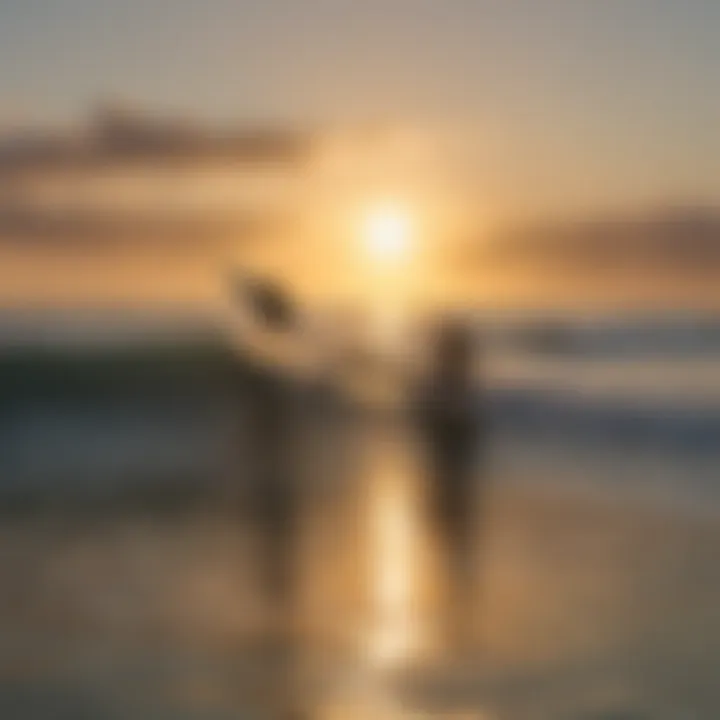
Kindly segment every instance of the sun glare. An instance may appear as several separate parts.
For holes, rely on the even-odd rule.
[[[389,261],[398,260],[409,251],[413,233],[413,225],[411,217],[403,208],[391,206],[385,206],[372,209],[366,216],[364,224],[364,241],[368,250],[374,259],[381,261]]]

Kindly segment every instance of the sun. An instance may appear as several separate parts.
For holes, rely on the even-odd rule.
[[[401,259],[410,249],[414,229],[411,215],[401,206],[386,205],[375,207],[368,211],[364,219],[363,234],[363,240],[368,251],[375,260],[385,262]]]

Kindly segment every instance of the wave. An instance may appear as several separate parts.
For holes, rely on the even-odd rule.
[[[528,318],[497,324],[490,333],[491,341],[498,346],[534,355],[545,355],[565,357],[611,359],[657,357],[720,357],[720,317],[713,315],[694,315],[649,317],[581,319],[577,318]]]
[[[627,449],[636,448],[659,449],[696,454],[720,454],[720,405],[700,404],[680,401],[592,396],[572,391],[540,388],[510,388],[490,392],[490,408],[494,423],[499,431],[532,436],[536,438],[559,439],[568,442],[588,442]]]

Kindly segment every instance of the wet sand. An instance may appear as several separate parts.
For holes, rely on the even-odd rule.
[[[397,701],[385,714],[396,718],[422,712],[438,718],[460,709],[469,716],[524,720],[560,718],[714,718],[720,716],[720,589],[720,521],[621,501],[502,477],[502,467],[495,468],[478,539],[482,583],[473,602],[478,629],[469,658],[451,667],[421,659],[388,690],[390,671],[415,653],[413,640],[428,635],[439,606],[434,601],[440,577],[422,512],[416,465],[402,431],[368,427],[358,434],[361,451],[344,473],[314,484],[307,499],[306,530],[299,552],[305,577],[300,627],[309,716],[326,717],[331,696],[341,709],[331,716],[381,717],[374,700],[338,699],[337,669],[368,667]],[[280,717],[277,701],[287,696],[283,654],[261,637],[268,620],[255,588],[252,543],[246,528],[224,507],[188,507],[170,512],[143,513],[133,509],[95,514],[46,511],[2,518],[0,536],[0,717],[36,720],[63,718],[195,718]]]

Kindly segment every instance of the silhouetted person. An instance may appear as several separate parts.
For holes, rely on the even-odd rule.
[[[450,573],[450,601],[455,604],[449,608],[452,634],[465,632],[465,602],[474,588],[473,558],[474,542],[477,535],[475,482],[477,457],[482,451],[484,425],[474,380],[477,352],[471,330],[463,324],[451,322],[442,325],[431,348],[431,366],[428,379],[419,396],[417,419],[428,466],[429,502],[432,520]]]
[[[290,454],[292,437],[290,389],[285,379],[277,372],[265,367],[254,369],[251,385],[251,446],[253,470],[253,482],[251,508],[258,536],[264,590],[269,600],[275,604],[282,603],[290,610],[294,592],[294,558],[297,502]]]
[[[294,616],[297,590],[296,555],[299,526],[299,502],[294,453],[295,428],[293,382],[282,369],[282,363],[264,362],[258,359],[250,368],[248,382],[251,484],[250,510],[258,544],[259,562],[265,598],[276,613],[291,621]],[[295,330],[295,314],[292,304],[281,289],[269,282],[254,282],[247,290],[250,307],[259,332],[270,341],[281,341]]]

